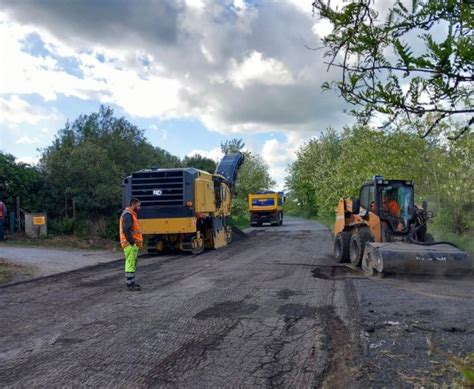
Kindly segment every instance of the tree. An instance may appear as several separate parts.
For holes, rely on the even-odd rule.
[[[4,202],[10,211],[15,211],[16,197],[19,196],[21,201],[21,205],[24,210],[31,212],[45,211],[45,205],[43,201],[47,194],[47,188],[44,181],[44,176],[36,167],[23,163],[16,163],[14,155],[0,153],[0,200]]]
[[[187,155],[183,160],[183,165],[186,167],[194,167],[194,168],[206,171],[212,174],[215,172],[216,168],[216,162],[209,158],[207,158],[198,154],[189,157]]]
[[[452,139],[457,139],[474,124],[473,86],[474,82],[474,41],[472,37],[474,18],[471,0],[412,0],[410,10],[399,0],[395,2],[383,21],[379,21],[379,15],[374,9],[373,0],[355,0],[339,9],[331,6],[330,0],[314,0],[313,8],[321,18],[330,22],[333,28],[332,32],[321,40],[326,50],[325,57],[329,59],[328,66],[342,68],[342,80],[323,84],[323,89],[336,89],[348,103],[362,107],[352,112],[365,124],[376,113],[388,115],[389,120],[386,125],[403,116],[409,120],[432,113],[437,118],[423,136],[428,136],[437,125],[451,117],[460,117],[464,124]]]
[[[49,200],[51,212],[56,211],[56,217],[64,213],[58,204],[64,204],[74,198],[78,207],[78,211],[93,217],[114,215],[121,206],[121,182],[123,178],[138,170],[154,166],[164,168],[181,166],[181,161],[166,151],[150,144],[144,136],[144,132],[123,118],[114,117],[113,111],[110,107],[101,106],[98,113],[82,115],[71,123],[67,122],[64,128],[59,131],[52,145],[43,150],[40,166],[52,191],[55,195]]]
[[[249,193],[253,193],[267,189],[269,189],[275,185],[275,181],[271,178],[268,165],[259,154],[257,154],[247,151],[243,153],[245,157],[244,163],[240,169],[235,189],[233,204],[233,216],[248,216],[248,205],[247,201]]]
[[[242,139],[234,138],[233,139],[225,141],[224,143],[221,143],[221,150],[223,154],[236,153],[242,151],[245,146],[245,144]]]

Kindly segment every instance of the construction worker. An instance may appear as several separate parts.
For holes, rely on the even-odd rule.
[[[401,221],[401,212],[400,207],[397,202],[394,198],[396,193],[387,191],[387,193],[383,195],[382,200],[382,208],[389,216],[393,217],[396,221],[396,231],[404,231],[404,225]]]
[[[7,209],[5,205],[1,200],[0,202],[0,241],[4,239],[4,227],[7,215]]]
[[[120,242],[125,255],[125,272],[127,289],[130,291],[140,291],[141,289],[140,285],[135,282],[135,275],[137,264],[137,258],[139,249],[143,246],[143,237],[139,229],[137,213],[140,209],[140,201],[134,197],[130,202],[128,207],[121,214],[119,226]]]

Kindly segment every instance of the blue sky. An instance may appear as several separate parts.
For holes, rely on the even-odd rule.
[[[40,154],[38,150],[49,145],[68,119],[73,120],[81,114],[97,112],[100,104],[110,105],[118,116],[124,116],[143,130],[151,143],[181,157],[198,152],[214,159],[219,158],[219,143],[234,137],[242,138],[250,151],[261,154],[270,167],[270,171],[280,189],[283,185],[286,166],[295,159],[298,148],[307,140],[330,126],[339,129],[352,121],[344,112],[344,105],[332,92],[321,93],[322,82],[336,78],[337,74],[327,72],[320,51],[310,51],[305,46],[318,46],[320,37],[328,32],[328,26],[312,16],[311,1],[297,0],[266,2],[183,0],[151,0],[139,2],[117,0],[62,2],[45,0],[40,2],[3,0],[0,12],[0,49],[3,53],[0,65],[0,150],[13,154],[21,161],[35,164]]]

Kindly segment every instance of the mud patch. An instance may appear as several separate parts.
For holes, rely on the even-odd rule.
[[[314,278],[329,280],[343,280],[348,278],[357,279],[366,279],[361,270],[352,268],[347,266],[318,266],[311,271]]]
[[[317,312],[317,308],[306,305],[296,304],[286,304],[281,306],[278,310],[278,314],[285,316],[286,319],[294,319],[309,318],[313,318]]]
[[[78,344],[82,343],[86,341],[85,339],[75,338],[60,338],[55,341],[55,344],[70,345],[74,344]]]
[[[243,315],[247,315],[253,313],[260,307],[255,304],[246,304],[242,301],[224,301],[226,302],[216,303],[211,307],[197,313],[193,318],[200,320],[204,320],[210,318],[238,318]]]
[[[289,289],[281,289],[277,294],[278,298],[286,300],[291,296],[302,295],[302,293],[301,292],[297,292]]]
[[[349,329],[344,324],[340,317],[335,312],[334,306],[326,306],[317,309],[317,313],[321,318],[325,336],[324,346],[329,356],[329,360],[324,373],[320,381],[314,386],[324,388],[334,388],[353,387],[357,378],[351,374],[351,370],[353,370],[358,352],[358,348],[351,338]],[[363,369],[359,369],[360,375]]]

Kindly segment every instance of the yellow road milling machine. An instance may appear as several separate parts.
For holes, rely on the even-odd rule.
[[[337,262],[349,262],[354,266],[362,266],[365,272],[371,275],[377,273],[423,274],[438,275],[472,275],[473,262],[468,253],[448,242],[434,242],[432,235],[427,232],[427,221],[431,216],[425,202],[421,208],[414,205],[414,186],[411,181],[399,180],[387,180],[380,176],[375,176],[372,181],[367,182],[361,187],[359,199],[341,199],[336,210],[334,253]]]
[[[232,238],[232,231],[228,221],[231,211],[232,199],[239,170],[244,160],[243,153],[225,155],[213,174],[193,168],[151,169],[141,170],[124,179],[122,184],[123,190],[123,207],[127,205],[132,197],[141,201],[141,209],[138,214],[138,220],[141,231],[147,238],[147,249],[149,253],[160,253],[170,248],[194,254],[200,253],[206,248],[216,249],[228,245]]]
[[[275,226],[283,224],[283,203],[284,197],[283,192],[264,191],[248,194],[248,205],[249,207],[251,226],[260,226],[264,223],[270,223]]]

